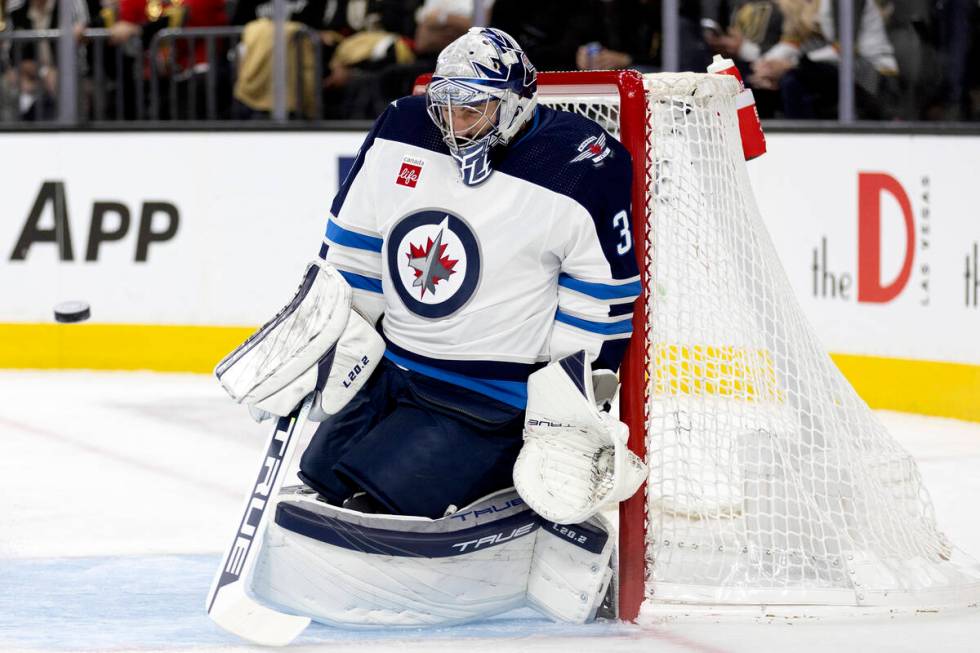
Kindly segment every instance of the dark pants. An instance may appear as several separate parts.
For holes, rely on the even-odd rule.
[[[780,93],[783,103],[784,117],[788,119],[817,119],[832,120],[838,118],[839,78],[839,69],[836,63],[824,62],[813,62],[804,56],[797,67],[787,72],[780,81]],[[877,72],[867,60],[858,58],[855,64],[855,82],[854,89],[856,117],[866,120],[889,120],[899,108],[899,83],[897,77],[886,77]]]
[[[523,411],[466,389],[402,369],[385,359],[359,394],[339,413],[319,426],[300,463],[300,477],[327,500],[338,505],[357,491],[364,491],[392,514],[441,518],[449,505],[461,507],[496,490],[512,486],[512,467],[522,444]]]
[[[780,81],[780,91],[783,103],[783,110],[785,118],[810,120],[821,119],[836,119],[838,111],[838,69],[836,64],[825,62],[814,62],[802,57],[799,66],[787,72]]]

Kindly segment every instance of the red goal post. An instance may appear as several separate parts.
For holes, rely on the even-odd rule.
[[[629,446],[641,459],[646,460],[646,373],[647,367],[647,311],[643,309],[648,283],[648,176],[650,168],[647,103],[643,76],[635,71],[543,72],[538,75],[539,99],[546,103],[564,104],[561,98],[587,98],[601,106],[616,106],[615,111],[590,117],[607,119],[614,123],[603,125],[617,137],[631,154],[633,171],[632,204],[632,229],[643,294],[637,302],[633,320],[633,335],[621,367],[620,417],[630,428]],[[635,620],[645,596],[646,561],[645,550],[646,535],[645,482],[634,496],[620,505],[617,582],[618,586],[618,614],[621,619]],[[613,105],[604,105],[601,100],[604,96],[612,99]]]
[[[633,173],[632,204],[632,227],[634,247],[639,266],[642,288],[647,289],[647,232],[649,224],[647,194],[650,161],[648,153],[647,102],[642,74],[632,70],[623,71],[543,72],[538,74],[539,101],[545,104],[560,103],[565,99],[581,105],[606,97],[606,102],[601,104],[610,110],[602,116],[590,115],[618,138],[631,154]],[[645,484],[634,496],[620,505],[617,583],[620,618],[634,620],[644,599],[646,570],[645,555]],[[630,428],[629,448],[644,460],[646,455],[645,381],[647,317],[641,306],[642,296],[634,313],[632,339],[621,367],[620,417]],[[413,95],[424,94],[432,74],[423,74],[416,80]]]

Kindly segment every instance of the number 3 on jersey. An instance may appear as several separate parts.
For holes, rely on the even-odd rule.
[[[632,239],[627,212],[623,210],[614,216],[613,221],[614,227],[618,227],[621,240],[617,245],[617,252],[621,255],[625,254],[630,251],[632,244]]]

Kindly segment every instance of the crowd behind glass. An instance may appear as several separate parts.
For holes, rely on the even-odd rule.
[[[78,121],[153,119],[161,120],[264,119],[273,111],[273,0],[0,0],[0,123],[42,122],[57,119],[59,95],[59,24],[72,26]],[[490,25],[507,31],[522,44],[539,70],[633,69],[658,72],[664,62],[661,0],[285,0],[286,109],[290,119],[374,119],[390,100],[410,93],[416,75],[432,70],[438,52],[472,25]],[[704,71],[715,53],[733,59],[754,92],[762,118],[835,120],[838,116],[839,12],[844,0],[679,0],[677,21],[679,36],[676,58],[680,70]],[[854,40],[854,105],[857,119],[885,121],[974,121],[980,119],[977,36],[980,11],[977,0],[851,0]],[[70,7],[70,20],[61,22],[58,11]]]

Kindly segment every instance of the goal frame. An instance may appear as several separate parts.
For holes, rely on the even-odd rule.
[[[631,155],[633,179],[631,192],[633,241],[643,290],[633,314],[633,333],[620,368],[620,417],[629,427],[629,448],[642,459],[646,459],[646,423],[645,371],[648,366],[646,293],[649,264],[649,210],[647,192],[650,160],[648,130],[648,105],[643,75],[634,70],[614,71],[544,71],[537,73],[538,97],[558,96],[571,97],[579,93],[617,98],[620,131],[618,139]],[[618,618],[629,621],[636,620],[645,597],[646,570],[646,480],[639,490],[619,507],[617,581]],[[424,93],[432,74],[423,74],[417,78],[413,91],[416,95]]]

